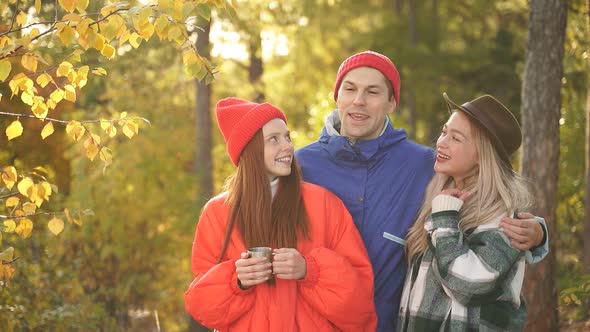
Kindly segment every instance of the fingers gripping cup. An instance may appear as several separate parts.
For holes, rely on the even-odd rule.
[[[260,257],[264,257],[267,259],[266,260],[258,264],[264,264],[272,262],[272,248],[268,247],[250,247],[252,248],[248,248],[247,252],[248,252],[250,258]]]

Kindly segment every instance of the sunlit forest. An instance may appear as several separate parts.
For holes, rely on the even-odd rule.
[[[401,74],[401,100],[391,119],[395,127],[405,128],[411,139],[431,147],[448,115],[442,93],[446,91],[453,100],[467,101],[486,93],[494,95],[519,116],[524,135],[524,145],[512,164],[532,181],[537,202],[533,212],[548,220],[550,255],[540,263],[528,267],[524,293],[529,301],[529,331],[577,331],[590,329],[590,197],[590,1],[574,0],[166,0],[115,1],[103,0],[1,0],[0,13],[0,331],[196,331],[196,325],[185,311],[183,294],[192,280],[190,257],[195,228],[203,204],[222,190],[225,179],[234,171],[215,119],[214,106],[219,99],[230,96],[275,104],[286,113],[296,149],[316,140],[330,111],[334,110],[333,88],[339,64],[350,55],[370,49],[391,57]]]

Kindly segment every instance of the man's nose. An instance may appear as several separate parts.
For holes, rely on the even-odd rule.
[[[358,90],[354,98],[354,103],[357,104],[363,104],[365,103],[365,99],[366,97],[364,91]]]

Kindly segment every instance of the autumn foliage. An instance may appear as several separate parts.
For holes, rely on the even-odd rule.
[[[0,103],[19,104],[23,112],[0,111],[0,117],[12,118],[4,129],[7,139],[17,145],[25,130],[23,118],[30,118],[43,123],[38,135],[44,140],[60,129],[78,145],[89,160],[100,160],[105,168],[113,163],[113,152],[107,145],[109,140],[122,134],[130,139],[138,135],[141,124],[150,124],[147,119],[121,111],[113,118],[68,119],[68,114],[59,114],[60,107],[65,103],[75,106],[89,81],[102,79],[109,74],[95,59],[102,61],[117,61],[117,56],[136,49],[153,37],[177,45],[187,76],[210,82],[213,78],[213,69],[209,61],[199,55],[188,35],[197,16],[209,20],[212,6],[222,9],[229,5],[223,0],[198,1],[180,0],[163,0],[146,4],[116,2],[99,4],[88,0],[28,1],[9,0],[0,3]],[[12,165],[0,165],[1,174],[0,189],[0,240],[13,233],[26,240],[34,229],[43,225],[56,237],[63,231],[65,223],[80,224],[82,216],[90,211],[64,209],[51,211],[45,210],[43,206],[59,189],[47,179],[49,172],[41,166],[28,170],[21,170]],[[0,242],[0,280],[9,281],[14,273],[15,249]],[[61,51],[57,55],[50,50],[59,47]]]

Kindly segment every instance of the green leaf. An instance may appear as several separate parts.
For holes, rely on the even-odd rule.
[[[211,12],[211,10],[209,6],[204,4],[200,4],[198,5],[197,6],[197,10],[200,16],[201,16],[207,20],[210,20]]]

